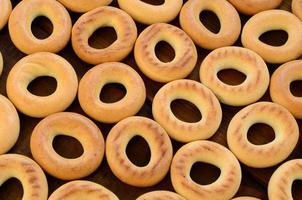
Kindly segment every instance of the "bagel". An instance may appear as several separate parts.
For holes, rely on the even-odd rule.
[[[71,19],[68,12],[63,5],[61,5],[58,1],[50,0],[23,0],[14,8],[10,16],[9,21],[9,33],[12,41],[17,48],[21,51],[26,54],[30,54],[38,52],[49,52],[56,53],[63,49],[69,41],[72,25]],[[39,39],[34,36],[32,32],[31,27],[33,20],[40,16],[44,16],[48,18],[51,22],[53,26],[53,30],[50,36],[44,39]]]

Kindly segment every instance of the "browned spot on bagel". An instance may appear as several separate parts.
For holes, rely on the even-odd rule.
[[[38,178],[34,176],[32,176],[31,178],[30,176],[29,183],[31,183],[32,184],[38,180]]]
[[[39,194],[38,193],[34,193],[30,196],[35,197],[39,197]]]

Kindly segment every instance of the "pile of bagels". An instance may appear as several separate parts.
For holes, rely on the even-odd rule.
[[[298,142],[300,133],[296,119],[302,119],[302,98],[293,95],[290,89],[291,82],[302,80],[302,61],[297,59],[302,55],[302,0],[292,0],[292,13],[278,8],[283,0],[164,0],[162,4],[155,5],[139,0],[117,0],[119,8],[111,6],[112,0],[21,0],[13,9],[10,0],[0,0],[0,30],[8,24],[9,35],[15,47],[26,55],[13,66],[8,75],[6,83],[7,97],[0,95],[0,184],[11,178],[19,179],[23,187],[23,200],[97,200],[118,200],[118,195],[101,185],[90,181],[81,180],[96,171],[105,158],[114,175],[121,181],[134,187],[149,187],[157,185],[169,172],[174,191],[154,191],[138,196],[137,200],[236,200],[257,200],[257,197],[240,197],[234,198],[240,186],[242,177],[241,164],[254,168],[265,168],[280,165],[270,178],[268,185],[268,200],[293,200],[291,189],[293,182],[302,178],[302,159],[295,159],[284,162],[294,150]],[[42,118],[34,128],[30,140],[32,159],[23,155],[8,153],[18,140],[21,127],[18,112],[33,118]],[[129,143],[136,135],[142,137],[148,144],[151,154],[148,164],[142,167],[134,164],[127,156],[126,149]],[[62,157],[53,149],[54,138],[60,135],[71,136],[81,143],[84,151],[80,157],[71,159]],[[211,184],[201,185],[191,179],[190,172],[196,162],[203,162],[216,166],[220,171],[219,178]],[[227,147],[209,140],[217,131],[221,124],[223,116],[221,105],[244,106],[231,120],[226,131]],[[192,123],[183,121],[176,117],[171,108],[171,103],[179,99],[185,100],[195,105],[202,115],[200,120]],[[263,145],[252,144],[248,139],[248,128],[257,123],[263,123],[271,126],[275,133],[273,141]],[[58,54],[70,41],[76,55],[86,63],[95,66],[90,69],[78,81],[78,75],[71,64]],[[147,96],[145,84],[139,73],[143,74],[148,78],[163,85],[152,99],[152,119],[136,115],[144,104]],[[90,46],[89,39],[95,31],[102,27],[113,27],[116,33],[116,40],[107,47],[100,49]],[[27,89],[32,81],[41,76],[49,76],[56,80],[57,86],[54,92],[47,96],[37,96]],[[117,102],[109,103],[100,101],[100,94],[104,85],[115,83],[123,85],[126,90],[125,96]],[[44,16],[50,20],[54,27],[50,36],[44,39],[36,38],[31,29],[32,22],[39,16]],[[287,42],[275,47],[260,40],[260,36],[268,31],[283,30],[288,34]],[[224,82],[217,76],[219,72],[228,69],[237,70],[246,76],[245,80],[237,85],[231,85]],[[200,14],[204,11],[210,11],[216,14],[220,22],[220,28],[217,34],[211,31],[200,21]],[[158,58],[154,48],[160,41],[165,41],[174,49],[175,55],[171,61],[165,62]],[[68,182],[49,195],[47,179],[44,173]],[[94,121],[114,124],[105,140],[102,133]],[[86,115],[65,111],[74,101],[76,97]],[[121,62],[132,52],[140,72]],[[197,67],[198,48],[211,50]],[[198,67],[200,81],[185,79]],[[182,147],[173,154],[172,140],[183,143]],[[82,14],[73,24],[68,10]],[[259,101],[268,89],[272,102]],[[274,64],[278,66],[271,76],[266,63]],[[247,22],[242,25],[239,13],[250,16]],[[0,52],[0,73],[5,65],[5,61]],[[136,23],[145,24],[144,29],[139,33]],[[231,46],[240,38],[243,47]],[[179,27],[168,23],[179,19]]]

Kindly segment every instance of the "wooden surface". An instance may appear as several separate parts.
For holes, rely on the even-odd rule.
[[[127,200],[132,200],[146,192],[154,190],[173,190],[170,180],[169,174],[157,186],[146,188],[140,188],[132,187],[122,183],[113,175],[104,159],[98,170],[85,179],[97,182],[112,190],[120,199]],[[266,189],[269,178],[276,167],[265,169],[253,169],[242,165],[243,174],[243,178],[241,186],[236,196],[249,195],[263,199],[267,199],[267,193]],[[4,58],[4,70],[0,80],[0,93],[6,95],[5,87],[7,75],[16,62],[24,56],[12,43],[6,26],[0,33],[0,49]],[[21,120],[21,129],[20,136],[16,144],[9,153],[18,153],[31,157],[29,146],[30,135],[34,127],[42,119],[37,119],[31,118],[19,113]],[[54,145],[55,149],[62,155],[68,157],[73,157],[81,155],[81,146],[73,139],[61,136],[56,138]],[[148,157],[150,153],[145,142],[140,139],[134,139],[128,147],[127,152],[134,163],[143,164],[148,162]],[[226,132],[228,124],[235,113],[239,111],[242,107],[234,107],[222,105],[223,111],[223,120],[218,132],[210,139],[226,146]],[[212,181],[220,174],[215,168],[205,164],[198,164],[193,167],[191,175],[195,181],[205,184]],[[197,121],[201,116],[193,106],[182,101],[178,101],[172,104],[173,112],[180,118],[189,121]],[[22,198],[22,188],[16,179],[11,179],[3,184],[0,188],[0,199],[12,200]],[[138,114],[152,118],[151,106],[154,95],[162,85],[147,78],[140,73],[144,79],[147,89],[147,99],[143,107]],[[70,43],[59,54],[68,60],[75,67],[79,80],[91,66],[81,61],[74,53]],[[51,93],[55,89],[56,85],[55,81],[49,78],[41,78],[34,81],[30,84],[29,90],[38,95],[46,95]],[[274,137],[272,131],[269,127],[261,125],[257,125],[252,127],[249,134],[251,141],[257,144],[265,142]],[[110,44],[114,39],[114,32],[108,28],[97,32],[90,41],[92,46],[103,47]],[[101,98],[106,101],[112,101],[121,98],[125,92],[121,86],[112,85],[107,87],[102,91]],[[51,32],[52,26],[44,19],[34,21],[33,30],[39,37],[45,37]],[[209,51],[198,48],[198,62],[193,72],[189,75],[189,79],[199,80],[198,73],[200,64]],[[231,71],[227,71],[220,74],[221,79],[230,83],[238,83],[243,77],[238,73]],[[157,53],[162,60],[168,60],[173,58],[173,51],[165,44],[161,44],[157,50]],[[263,37],[265,41],[277,44],[284,40],[284,34],[276,32]],[[49,194],[65,182],[47,175],[49,186]],[[212,16],[206,13],[203,17],[202,21],[210,27],[210,29],[217,30],[217,24]],[[293,192],[295,199],[302,199],[302,181],[298,181],[294,183]],[[112,125],[100,123],[96,122],[103,134],[105,139]],[[84,114],[77,100],[66,110]],[[300,141],[290,158],[296,158],[301,157],[301,153],[302,146]],[[138,70],[132,54],[122,61]],[[294,93],[301,96],[302,84],[295,84],[293,88]],[[290,10],[290,0],[285,0],[280,8]],[[174,152],[183,144],[173,141]],[[80,15],[70,12],[73,22],[74,23]],[[137,24],[139,32],[145,28],[145,25]],[[269,65],[269,69],[271,74],[277,66]],[[249,17],[241,15],[243,25]],[[270,100],[268,92],[261,100]],[[171,23],[178,26],[178,20],[176,19]],[[20,1],[13,0],[13,7]],[[300,120],[298,121],[300,129],[302,124]],[[235,45],[240,45],[239,40]],[[112,5],[117,6],[116,1]]]

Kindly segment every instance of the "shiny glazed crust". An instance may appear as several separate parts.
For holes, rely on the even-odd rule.
[[[302,61],[300,60],[295,60],[297,61],[292,61],[284,64],[279,67],[273,74],[271,79],[270,90],[270,95],[273,101],[274,102],[280,104],[286,108],[297,118],[302,119],[302,99],[301,97],[297,97],[292,94],[290,90],[290,84],[294,81],[298,80],[302,80]]]
[[[238,161],[234,155],[226,148],[219,144],[209,141],[202,140],[204,141],[197,141],[186,144],[179,149],[175,155],[172,162],[171,169],[171,178],[172,184],[176,192],[183,196],[184,198],[192,200],[208,199],[215,200],[227,200],[233,197],[237,191],[240,185],[241,179],[241,170],[240,165]],[[221,172],[219,178],[214,182],[208,185],[202,185],[198,184],[191,179],[190,174],[190,170],[195,162],[203,162],[214,165],[219,168]]]
[[[268,186],[268,192],[269,200],[291,200],[293,199],[292,194],[292,185],[295,180],[301,180],[302,178],[302,160],[300,159],[294,159],[296,160],[291,160],[286,162],[279,167],[273,174],[270,179]]]
[[[9,19],[9,33],[12,40],[14,44],[18,49],[24,53],[29,54],[40,52],[49,52],[56,53],[63,49],[69,41],[72,25],[71,19],[68,12],[63,5],[56,1],[50,0],[23,0],[14,8]],[[45,39],[39,39],[34,36],[31,30],[31,25],[33,20],[41,15],[46,17],[50,20],[53,25],[53,31],[49,37]]]
[[[161,23],[157,23],[150,26],[145,29],[139,36],[136,42],[134,52],[135,59],[137,64],[142,72],[151,79],[155,81],[162,82],[167,82],[178,79],[183,78],[189,75],[194,68],[197,61],[197,51],[195,46],[193,42],[187,34],[182,30],[172,25],[168,24]],[[157,57],[155,53],[155,48],[156,44],[161,41],[165,41],[169,43],[174,49],[175,53],[175,57],[172,61],[167,63],[160,61]]]
[[[291,13],[287,11],[281,10],[267,10],[259,13],[250,18],[245,25],[242,32],[241,39],[243,46],[252,50],[259,54],[264,60],[270,63],[283,63],[297,58],[301,55],[302,51],[302,45],[300,45],[302,42],[302,25],[301,20]],[[288,39],[286,43],[281,46],[272,46],[260,41],[259,37],[264,33],[273,30],[285,30],[288,34]]]
[[[225,104],[235,106],[241,106],[256,102],[258,100],[263,96],[267,89],[269,85],[269,81],[270,77],[268,69],[266,64],[262,58],[256,53],[248,49],[243,48],[239,47],[222,47],[211,52],[203,61],[200,68],[200,79],[203,84],[212,90],[220,101]],[[246,75],[246,78],[244,82],[238,85],[229,85],[223,82],[219,79],[217,75],[219,71],[232,68]]]
[[[8,76],[6,88],[8,97],[20,112],[32,117],[44,117],[53,113],[65,110],[73,101],[76,96],[78,84],[77,76],[72,66],[63,58],[55,54],[46,52],[41,52],[26,56],[17,62],[11,70]],[[37,96],[28,92],[27,88],[30,82],[36,78],[42,76],[49,76],[55,78],[57,82],[57,87],[54,93],[48,96]]]
[[[105,6],[109,5],[112,1],[113,0],[88,0],[90,1],[84,0],[57,0],[70,10],[76,12],[78,12],[83,13],[91,10],[101,6]]]
[[[135,41],[137,37],[137,29],[135,23],[131,17],[125,12],[117,8],[112,7],[108,6],[104,6],[92,10],[82,15],[77,21],[74,25],[72,29],[72,45],[75,52],[82,60],[88,63],[93,64],[98,64],[106,62],[119,61],[123,59],[132,51]],[[106,26],[113,27],[117,35],[117,40],[113,42],[110,46],[102,49],[97,49],[89,46],[88,39],[98,28]]]
[[[147,24],[162,23],[166,22],[167,23],[171,21],[175,18],[176,18],[178,14],[181,9],[183,2],[183,0],[165,0],[163,4],[161,5],[152,5],[144,2],[140,0],[118,0],[118,5],[119,3],[120,8],[127,12],[132,17],[137,21],[141,23]]]
[[[188,0],[183,7],[180,13],[180,23],[183,30],[192,38],[195,43],[201,47],[208,49],[215,49],[220,47],[232,45],[238,38],[240,34],[241,30],[241,23],[239,15],[235,8],[228,2],[224,0]],[[205,27],[201,22],[199,17],[201,12],[206,10],[209,10],[213,12],[218,16],[220,23],[221,28],[217,34],[212,32]]]
[[[237,10],[242,13],[248,15],[253,15],[262,11],[269,10],[276,8],[281,4],[282,0],[227,0],[232,3]]]
[[[256,168],[264,168],[274,166],[287,158],[291,153],[297,144],[299,136],[299,129],[295,119],[287,109],[277,104],[269,102],[258,102],[244,108],[233,117],[229,125],[227,132],[227,141],[230,149],[242,163],[248,166]],[[270,125],[273,129],[275,133],[275,138],[272,142],[262,145],[255,145],[248,141],[247,134],[249,128],[256,123],[264,123]]]
[[[30,145],[31,151],[34,158],[41,166],[46,171],[53,176],[65,180],[70,180],[77,179],[88,176],[98,168],[103,158],[105,146],[103,136],[98,127],[89,119],[77,113],[61,112],[63,113],[56,113],[49,116],[40,121],[33,131],[31,138]],[[52,146],[54,138],[59,135],[64,135],[72,137],[78,140],[81,144],[83,148],[83,153],[79,158],[68,159],[63,157],[56,153]]]
[[[101,185],[89,181],[85,181],[77,180],[79,181],[75,181],[69,182],[63,185],[56,190],[52,193],[48,200],[74,200],[78,199],[93,200],[118,200],[118,197],[113,193],[109,190]]]
[[[146,97],[146,91],[144,83],[142,79],[136,71],[129,66],[125,64],[116,62],[107,63],[101,64],[89,70],[83,77],[80,82],[78,94],[79,101],[82,108],[88,115],[99,121],[103,122],[112,123],[117,122],[125,118],[136,114],[144,104]],[[112,103],[105,103],[100,100],[100,94],[102,89],[105,85],[112,83],[120,83],[125,87],[126,91],[126,95],[120,100],[116,102]]]
[[[127,184],[138,187],[148,187],[156,184],[162,180],[168,172],[169,170],[173,154],[171,140],[163,128],[153,120],[143,117],[130,117],[121,121],[114,126],[107,137],[106,144],[106,157],[109,165],[113,173],[122,181]],[[151,152],[151,157],[149,162],[146,166],[140,167],[133,164],[126,155],[126,148],[129,142],[134,136],[140,136],[144,138],[148,144]]]
[[[0,139],[1,137],[0,144],[0,154],[3,154],[7,152],[13,147],[17,140],[19,136],[20,126],[20,122],[18,114],[13,104],[4,96],[0,95],[0,119],[1,123],[0,130]]]
[[[152,191],[154,192],[149,192],[142,195],[135,200],[186,200],[183,197],[173,192],[167,191]]]
[[[1,12],[0,13],[0,30],[5,26],[8,20],[12,10],[12,5],[10,0],[1,0],[0,3]]]
[[[0,182],[2,183],[11,178],[16,178],[21,182],[23,189],[23,195],[22,200],[47,200],[48,194],[48,186],[46,177],[39,165],[29,158],[21,155],[15,154],[5,154],[0,156]]]
[[[195,81],[182,79],[171,82],[163,86],[158,92],[155,96],[153,100],[152,111],[154,119],[168,132],[169,136],[178,141],[183,142],[189,142],[191,141],[210,138],[217,130],[221,122],[222,116],[222,112],[220,104],[218,100],[211,90],[206,87],[200,83]],[[178,119],[173,113],[171,109],[170,103],[177,99],[181,99],[186,100],[194,104],[199,110],[202,114],[202,118],[200,121],[193,123],[189,123]]]

